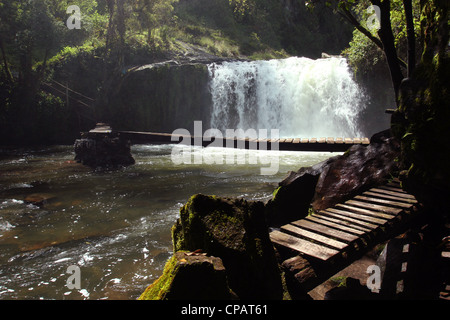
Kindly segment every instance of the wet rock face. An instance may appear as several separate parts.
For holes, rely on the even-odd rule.
[[[95,169],[100,168],[117,168],[119,167],[133,165],[135,161],[131,154],[130,145],[128,141],[113,136],[105,135],[106,136],[95,138],[84,138],[76,140],[74,145],[75,155],[76,153],[75,160],[85,165]]]
[[[400,147],[398,141],[390,135],[388,130],[372,136],[370,145],[366,146],[353,146],[343,155],[336,158],[323,168],[315,188],[315,193],[312,202],[312,206],[315,211],[331,207],[338,203],[349,199],[359,193],[377,185],[385,183],[398,168],[396,160],[400,154]]]
[[[280,226],[295,220],[300,219],[307,215],[310,207],[311,201],[314,195],[317,182],[323,171],[335,158],[334,157],[310,167],[305,167],[300,169],[296,172],[291,171],[285,179],[279,183],[279,187],[274,193],[273,198],[267,203],[267,212],[269,224],[272,226]]]
[[[377,185],[384,184],[398,169],[396,160],[401,152],[398,141],[390,135],[390,131],[386,130],[373,136],[369,145],[356,145],[352,147],[343,155],[332,157],[320,163],[308,168],[302,168],[296,172],[292,172],[281,182],[272,199],[267,204],[269,224],[274,227],[299,219],[303,218],[307,215],[310,208],[316,211],[328,208],[347,200],[359,193]]]

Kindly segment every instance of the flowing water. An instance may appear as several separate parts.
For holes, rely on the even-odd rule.
[[[227,62],[209,65],[210,83],[213,104],[211,120],[211,127],[223,130],[228,128],[257,129],[279,129],[281,137],[301,138],[338,137],[361,137],[361,133],[358,127],[358,118],[365,107],[365,97],[358,84],[354,81],[346,59],[338,57],[314,60],[301,57],[292,57],[286,59],[243,62]]]
[[[151,146],[132,146],[132,152],[137,164],[124,169],[107,172],[97,172],[74,162],[72,146],[57,146],[38,149],[16,149],[0,150],[0,299],[136,299],[146,287],[161,275],[164,264],[172,253],[171,228],[178,216],[180,207],[194,194],[200,193],[265,201],[271,198],[272,193],[288,171],[315,164],[328,158],[334,154],[322,153],[236,150],[223,148],[193,148],[191,156],[196,159],[226,159],[230,153],[242,160],[257,154],[260,161],[253,165],[251,161],[221,162],[194,161],[173,162],[172,151],[176,145],[155,145]],[[312,60],[304,58],[289,59],[251,62],[230,62],[209,65],[212,104],[211,128],[224,129],[280,129],[280,136],[301,137],[359,137],[358,118],[364,97],[353,80],[345,60],[340,58]],[[73,289],[65,285],[71,279],[70,266],[78,266],[81,287]],[[276,174],[261,176],[261,167],[267,167],[267,158],[277,159]],[[40,198],[46,200],[39,204],[31,200]]]
[[[171,157],[172,145],[155,146],[132,146],[132,152],[137,164],[121,170],[106,172],[95,172],[73,161],[74,156],[71,146],[59,146],[33,150],[29,149],[2,151],[0,159],[0,299],[136,299],[145,288],[161,275],[165,263],[172,253],[171,227],[179,215],[179,209],[193,194],[200,193],[265,201],[270,198],[278,182],[282,180],[288,171],[316,163],[330,157],[330,153],[277,152],[279,159],[279,173],[272,176],[261,176],[260,171],[262,164],[174,164]],[[72,264],[80,267],[81,288],[71,290],[65,285],[71,275],[67,270]],[[220,148],[194,148],[192,153],[200,153],[204,156],[235,152],[248,153],[249,151]],[[32,195],[39,195],[49,200],[40,206],[24,201]],[[260,153],[264,158],[264,151],[250,151]]]

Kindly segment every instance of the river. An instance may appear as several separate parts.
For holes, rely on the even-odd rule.
[[[276,152],[279,162],[278,174],[261,176],[261,164],[238,163],[228,164],[174,164],[171,155],[173,145],[136,145],[131,148],[137,164],[120,170],[105,172],[96,172],[73,161],[74,155],[72,146],[57,146],[28,149],[10,149],[0,150],[0,299],[68,299],[137,299],[146,287],[161,275],[165,263],[172,253],[171,228],[179,215],[179,209],[193,194],[200,193],[265,201],[269,200],[277,184],[289,171],[312,165],[328,158],[334,154],[324,153],[261,151],[251,151],[220,148],[197,148],[192,152],[217,154],[258,152],[262,159],[265,152]],[[71,275],[67,269],[72,266],[78,266],[81,288],[70,289],[66,284]],[[38,205],[29,202],[30,197],[39,197],[47,199],[45,203]]]

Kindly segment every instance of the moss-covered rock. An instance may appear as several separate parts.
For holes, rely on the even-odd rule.
[[[265,208],[263,202],[251,202],[241,199],[230,199],[196,194],[180,209],[180,217],[172,229],[173,244],[175,252],[182,250],[194,251],[200,249],[210,255],[220,257],[224,264],[230,287],[240,299],[282,299],[283,292],[281,276],[269,236],[265,216]]]
[[[166,264],[164,270],[163,275],[159,278],[145,290],[139,298],[139,300],[181,300],[185,299],[196,300],[203,300],[207,299],[214,300],[228,299],[232,296],[228,285],[224,267],[220,258],[207,256],[202,254],[198,254],[185,252],[176,252]]]

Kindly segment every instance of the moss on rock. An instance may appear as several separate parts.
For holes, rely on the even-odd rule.
[[[190,253],[180,251],[174,254],[168,261],[165,266],[162,276],[146,289],[139,298],[139,300],[180,300],[188,298],[192,300],[203,300],[208,299],[213,300],[228,299],[232,296],[228,285],[224,267],[220,258],[207,256],[202,254]]]
[[[265,216],[265,208],[263,202],[250,202],[243,199],[231,199],[198,194],[191,197],[187,203],[180,209],[180,217],[172,229],[173,244],[175,253],[182,250],[193,251],[200,249],[210,255],[220,257],[224,264],[230,287],[241,299],[282,299],[283,293],[281,276],[271,241],[270,242]]]

